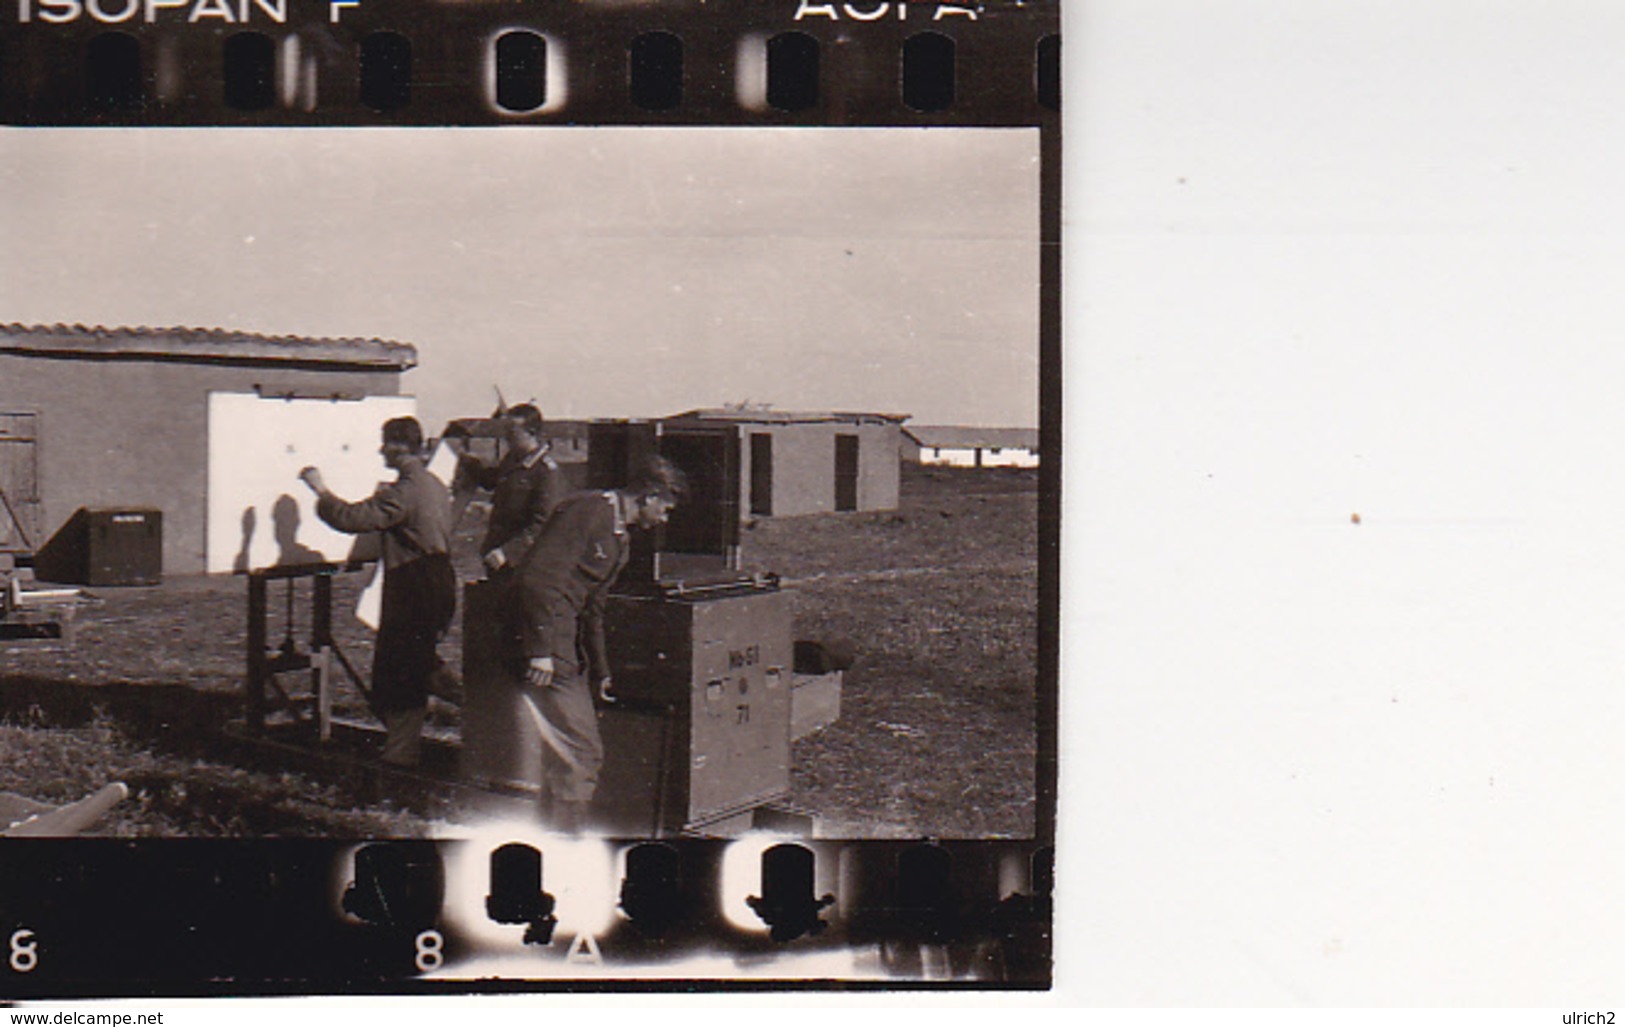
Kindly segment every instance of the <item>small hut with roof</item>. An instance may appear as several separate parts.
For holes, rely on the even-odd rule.
[[[899,506],[899,466],[900,428],[907,414],[844,411],[795,412],[745,406],[693,410],[663,418],[660,423],[666,432],[706,426],[731,428],[739,437],[740,487],[739,507],[743,516],[791,516],[811,513],[892,510]]]
[[[197,573],[205,569],[208,456],[211,446],[230,446],[230,439],[210,438],[210,394],[229,393],[274,398],[356,399],[400,395],[400,375],[417,364],[413,346],[379,339],[272,336],[233,331],[189,328],[115,328],[0,324],[0,551],[38,551],[81,508],[143,508],[162,511],[162,562],[166,573]]]

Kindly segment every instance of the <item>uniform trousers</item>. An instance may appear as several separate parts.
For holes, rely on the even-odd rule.
[[[543,741],[542,760],[545,793],[556,803],[588,803],[593,799],[604,760],[604,750],[598,727],[597,717],[587,676],[578,664],[555,658],[555,674],[549,686],[539,689],[527,684],[524,691],[545,719],[553,737]]]
[[[385,722],[394,714],[421,710],[426,704],[431,676],[441,664],[435,649],[451,623],[456,603],[456,578],[449,556],[445,554],[434,554],[386,569],[372,675],[371,708]]]

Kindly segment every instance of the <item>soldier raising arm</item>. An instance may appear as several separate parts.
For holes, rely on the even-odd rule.
[[[386,465],[399,473],[396,480],[379,486],[371,498],[348,503],[329,490],[318,468],[304,467],[299,476],[317,495],[317,515],[334,529],[353,534],[377,531],[383,533],[383,596],[369,704],[388,729],[382,760],[395,765],[416,765],[431,677],[441,665],[435,650],[455,611],[455,576],[449,556],[451,521],[450,497],[444,485],[428,471],[422,454],[423,434],[416,418],[402,417],[384,423],[380,451]]]

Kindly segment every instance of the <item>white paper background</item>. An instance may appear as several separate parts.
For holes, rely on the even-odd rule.
[[[265,399],[250,394],[210,393],[207,526],[207,570],[212,573],[257,569],[283,564],[341,561],[349,556],[358,539],[326,527],[315,514],[315,497],[296,475],[305,465],[319,467],[330,489],[349,502],[369,497],[379,482],[394,479],[379,453],[381,425],[390,418],[415,414],[415,399],[403,396],[375,396],[353,401],[305,399]],[[253,509],[253,528],[245,551],[245,510]],[[276,504],[287,502],[293,500],[294,516],[279,512]]]

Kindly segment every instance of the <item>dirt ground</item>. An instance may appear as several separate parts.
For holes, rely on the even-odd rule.
[[[745,567],[779,573],[793,598],[796,638],[850,641],[858,656],[845,680],[839,721],[794,744],[791,803],[818,814],[821,833],[837,837],[1027,837],[1034,827],[1037,582],[1036,476],[1032,471],[909,469],[898,511],[760,520],[742,534]],[[81,615],[72,640],[0,644],[0,789],[51,802],[74,799],[115,778],[130,784],[133,796],[99,824],[95,833],[128,836],[407,836],[428,833],[436,820],[456,819],[456,801],[442,794],[380,787],[376,778],[221,745],[224,727],[242,715],[247,583],[236,577],[175,577],[154,588],[93,589],[98,601]],[[342,574],[335,582],[335,635],[358,668],[371,666],[371,635],[348,615],[366,575]],[[456,558],[461,572],[474,577],[477,517],[465,519]],[[286,632],[285,591],[272,586],[270,643],[275,647]],[[455,625],[441,652],[455,666],[460,658],[460,632]],[[342,696],[340,707],[362,716],[359,692]]]

